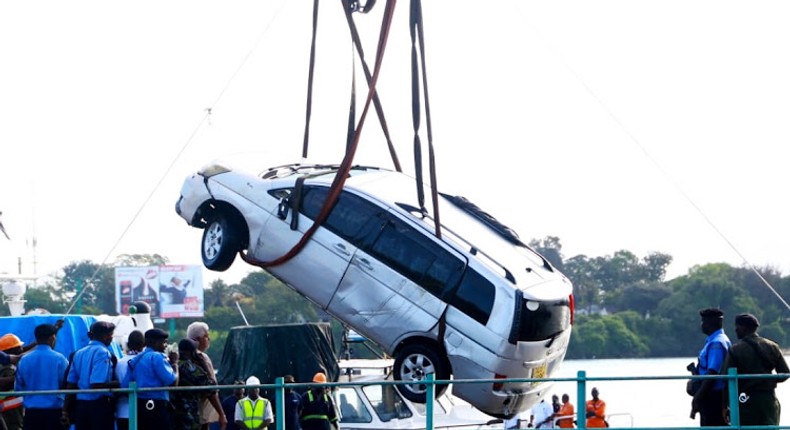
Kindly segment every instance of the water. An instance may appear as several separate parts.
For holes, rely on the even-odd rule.
[[[603,381],[587,382],[586,399],[592,398],[589,393],[593,386],[597,387],[600,393],[599,397],[607,403],[607,415],[621,413],[630,415],[614,416],[609,420],[611,427],[675,427],[699,425],[699,415],[696,421],[689,419],[691,399],[685,392],[686,380]],[[566,360],[555,376],[561,378],[576,377],[578,371],[584,370],[587,377],[639,377],[662,376],[687,376],[686,366],[696,358],[683,358],[628,359]],[[784,426],[790,426],[790,380],[778,385],[776,393],[783,408],[780,424]],[[568,393],[576,409],[576,382],[556,382],[550,393],[560,395]],[[786,360],[790,361],[790,357],[786,356]]]

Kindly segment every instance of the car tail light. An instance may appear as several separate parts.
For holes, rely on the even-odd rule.
[[[570,323],[572,326],[574,322],[575,308],[575,303],[573,294],[570,294],[569,297],[570,318]]]
[[[495,382],[492,387],[494,391],[501,391],[504,387],[504,382]],[[495,379],[507,379],[507,375],[495,374]]]

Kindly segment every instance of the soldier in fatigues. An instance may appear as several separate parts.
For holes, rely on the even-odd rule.
[[[748,374],[771,374],[774,370],[778,373],[790,373],[788,366],[778,345],[774,342],[760,336],[756,333],[759,323],[756,317],[750,314],[738,314],[735,319],[735,331],[740,342],[732,346],[725,362],[725,368],[736,368],[739,375]],[[760,379],[738,378],[738,393],[740,420],[740,425],[779,425],[780,405],[775,393],[776,384],[787,379]]]

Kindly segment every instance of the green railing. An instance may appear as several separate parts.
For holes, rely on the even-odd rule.
[[[726,379],[728,386],[728,398],[731,426],[705,427],[706,429],[719,430],[738,428],[758,430],[765,429],[790,429],[790,426],[740,426],[737,380],[746,376],[737,374],[736,369],[729,369],[728,375],[643,376],[635,377],[588,377],[585,371],[579,371],[576,378],[532,378],[476,380],[434,380],[434,375],[430,374],[424,382],[427,386],[427,397],[433,399],[436,384],[484,384],[554,382],[575,382],[577,386],[577,405],[579,405],[575,418],[579,429],[586,429],[585,405],[588,382],[607,381],[631,381],[709,379]],[[228,385],[204,387],[172,387],[138,388],[135,383],[131,383],[129,388],[109,389],[30,391],[0,392],[0,396],[38,394],[70,394],[94,392],[126,393],[129,398],[129,429],[137,430],[137,400],[139,393],[153,391],[190,391],[210,389],[231,390],[241,387],[237,385]],[[276,408],[275,417],[284,417],[285,392],[286,388],[292,389],[307,388],[316,386],[332,387],[386,385],[409,385],[415,383],[410,381],[342,382],[321,384],[311,383],[293,383],[285,384],[283,378],[276,378],[274,384],[253,385],[245,387],[274,390]],[[426,402],[426,430],[434,430],[434,402]],[[631,427],[635,430],[652,430],[661,429],[684,430],[700,430],[698,426],[683,426],[679,427]],[[764,375],[748,375],[748,379],[776,379],[781,380],[789,378],[790,374],[766,374]],[[276,430],[284,430],[284,419],[276,419]]]

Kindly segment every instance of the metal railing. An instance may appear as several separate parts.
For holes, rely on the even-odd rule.
[[[789,374],[738,375],[735,369],[730,368],[727,375],[642,376],[634,377],[588,377],[585,371],[579,371],[576,378],[528,378],[472,380],[435,380],[432,373],[421,383],[427,385],[427,398],[434,398],[436,385],[459,384],[492,384],[515,383],[564,382],[575,382],[577,386],[577,400],[578,409],[575,416],[578,429],[586,430],[585,404],[588,382],[607,381],[633,381],[726,379],[728,387],[728,401],[731,426],[705,427],[714,430],[749,429],[753,430],[770,429],[790,429],[790,426],[741,426],[740,421],[738,392],[737,385],[739,379],[773,379],[782,380],[790,378]],[[0,392],[0,397],[12,395],[16,396],[52,394],[103,393],[127,394],[129,399],[129,430],[137,430],[137,401],[140,393],[155,391],[161,392],[220,390],[231,390],[243,387],[239,385],[230,385],[191,387],[162,387],[138,388],[136,383],[132,382],[128,388],[109,389],[24,391]],[[248,389],[255,388],[275,390],[275,417],[284,417],[285,393],[287,389],[309,388],[319,386],[330,388],[336,387],[386,385],[413,385],[414,381],[339,382],[322,384],[314,383],[290,383],[286,385],[282,377],[277,377],[274,384],[266,384],[243,386]],[[434,430],[434,402],[426,402],[425,406],[426,430]],[[682,426],[680,427],[628,427],[637,430],[671,429],[676,430],[699,430],[699,426]],[[285,419],[276,419],[276,430],[285,430]]]

